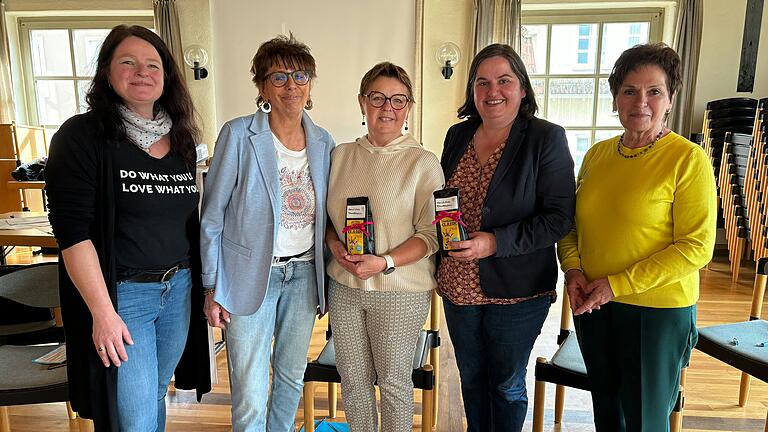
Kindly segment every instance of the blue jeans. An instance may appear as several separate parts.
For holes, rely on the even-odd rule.
[[[232,316],[226,333],[232,401],[232,416],[233,432],[294,432],[294,419],[303,388],[303,378],[306,367],[308,349],[318,305],[315,266],[313,261],[290,261],[285,266],[272,266],[265,299],[256,313],[246,316]],[[270,353],[273,375],[270,393]]]
[[[123,282],[117,284],[118,313],[125,323],[135,344],[125,346],[128,358],[118,369],[117,402],[120,431],[133,432],[164,431],[166,416],[165,398],[168,386],[186,343],[190,319],[192,279],[188,268],[178,272],[168,282],[145,283]]]
[[[462,394],[469,432],[486,432],[490,431],[509,432],[521,431],[525,420],[528,402],[525,380],[527,363],[534,343],[540,332],[552,301],[551,297],[545,296],[511,305],[481,305],[461,306],[444,299],[445,316],[455,353],[460,376]]]

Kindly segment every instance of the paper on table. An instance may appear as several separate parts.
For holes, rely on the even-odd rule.
[[[50,225],[47,216],[37,216],[33,217],[11,218],[4,218],[0,219],[0,229],[10,230],[11,229],[29,229],[33,228],[50,229]]]

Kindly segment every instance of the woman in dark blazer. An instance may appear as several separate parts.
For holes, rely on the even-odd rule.
[[[441,260],[438,271],[438,289],[444,299],[446,319],[456,355],[469,431],[521,431],[527,410],[525,379],[528,358],[555,296],[557,266],[554,244],[569,232],[573,223],[575,195],[574,167],[563,128],[534,117],[537,107],[528,75],[520,57],[508,45],[492,44],[478,53],[471,64],[465,104],[458,110],[459,117],[467,120],[450,128],[446,137],[441,161],[448,187],[459,187],[463,217],[471,239],[452,243],[456,250]]]

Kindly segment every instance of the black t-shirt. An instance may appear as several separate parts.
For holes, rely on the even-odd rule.
[[[187,260],[189,256],[189,243],[186,233],[186,223],[198,202],[198,194],[194,173],[188,169],[182,157],[172,150],[164,158],[156,159],[128,141],[119,144],[116,150],[114,163],[117,189],[116,202],[115,252],[118,273],[125,273],[134,270],[166,269]]]

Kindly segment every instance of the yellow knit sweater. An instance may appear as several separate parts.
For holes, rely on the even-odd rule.
[[[633,159],[623,158],[617,151],[618,137],[598,143],[586,153],[577,181],[577,197],[575,227],[558,245],[558,254],[563,271],[580,267],[589,281],[607,276],[617,302],[634,305],[663,308],[686,307],[696,303],[699,293],[699,271],[711,258],[715,239],[716,195],[712,166],[702,148],[671,132],[656,143],[648,152]],[[644,149],[622,148],[624,154],[641,153]]]
[[[331,278],[344,285],[365,290],[412,292],[428,291],[436,287],[434,254],[438,248],[436,229],[432,222],[435,216],[433,192],[444,187],[444,177],[439,161],[435,155],[422,147],[411,135],[404,135],[381,147],[374,147],[364,136],[353,142],[338,145],[333,151],[327,199],[327,209],[329,217],[341,241],[345,238],[341,231],[345,225],[346,198],[368,196],[375,225],[375,247],[377,256],[385,254],[412,237],[417,237],[424,241],[427,247],[426,255],[417,262],[397,267],[396,271],[388,275],[380,273],[367,280],[361,280],[345,270],[333,259],[327,260],[327,272]]]

